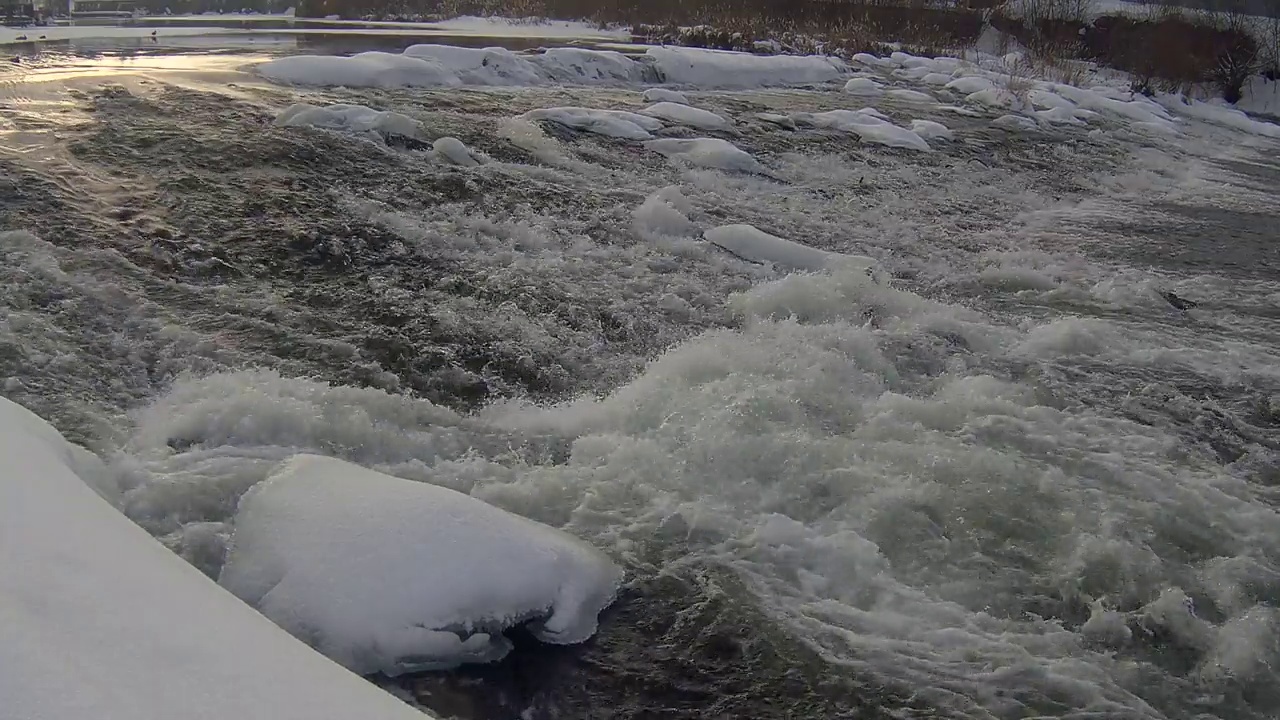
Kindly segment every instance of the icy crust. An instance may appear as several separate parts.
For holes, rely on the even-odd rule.
[[[190,720],[352,720],[410,720],[424,716],[296,641],[162,546],[103,499],[112,496],[107,469],[95,456],[67,442],[52,426],[20,406],[0,398],[0,456],[6,460],[0,483],[0,716],[20,720],[183,718]]]
[[[390,675],[501,659],[512,647],[500,631],[530,619],[533,636],[550,644],[573,644],[587,640],[597,629],[597,614],[613,601],[623,572],[602,553],[560,531],[507,512],[454,490],[393,477],[339,460],[313,455],[298,455],[242,498],[236,517],[232,545],[219,580],[221,585],[333,660],[360,674],[380,672]]]

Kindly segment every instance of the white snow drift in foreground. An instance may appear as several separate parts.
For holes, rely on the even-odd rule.
[[[382,672],[388,675],[501,659],[512,647],[501,630],[529,620],[534,637],[553,644],[578,644],[596,633],[598,613],[613,601],[623,574],[605,555],[559,530],[528,520],[451,489],[389,476],[332,458],[300,454],[243,497],[235,520],[235,535],[219,583],[290,632],[306,639],[328,657],[361,674]]]
[[[406,55],[372,51],[347,57],[302,55],[279,58],[256,66],[256,72],[264,77],[277,82],[301,85],[390,88],[403,87],[451,87],[461,85],[460,79],[440,63]]]
[[[696,166],[729,171],[766,174],[766,169],[751,155],[727,141],[716,138],[699,138],[695,139],[666,139],[652,140],[645,143],[646,148],[672,159],[679,159]]]
[[[683,104],[668,102],[659,102],[640,111],[642,114],[662,119],[674,124],[678,124],[705,130],[722,130],[727,128],[732,124],[729,120],[715,113]]]
[[[0,456],[6,460],[0,484],[0,715],[9,720],[139,720],[143,718],[182,718],[186,720],[412,720],[424,716],[293,639],[154,540],[92,490],[85,481],[104,487],[105,468],[97,458],[70,443],[40,418],[8,400],[0,399]]]
[[[792,270],[815,271],[833,268],[839,265],[845,268],[864,268],[869,270],[877,266],[872,258],[830,252],[810,247],[766,233],[751,225],[745,224],[736,224],[717,227],[703,233],[707,241],[745,260]]]
[[[645,140],[653,137],[649,132],[662,128],[663,124],[657,119],[643,115],[623,111],[590,109],[575,107],[554,107],[530,111],[519,117],[526,120],[542,120],[555,122],[568,127],[605,136],[636,140]]]
[[[398,113],[387,111],[379,111],[360,105],[338,104],[322,107],[299,103],[291,106],[280,113],[275,120],[277,125],[289,127],[313,127],[344,132],[365,133],[373,132],[384,138],[388,136],[419,137],[421,128],[417,121]]]

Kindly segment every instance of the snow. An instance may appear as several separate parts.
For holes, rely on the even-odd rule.
[[[1054,124],[1084,125],[1084,121],[1076,116],[1076,111],[1063,107],[1056,107],[1050,109],[1037,111],[1033,112],[1034,116],[1045,123]]]
[[[627,84],[653,82],[656,78],[652,69],[619,52],[577,48],[561,47],[550,49],[535,59],[539,67],[551,81],[569,84]]]
[[[850,94],[866,96],[872,96],[881,94],[883,90],[883,85],[869,78],[863,78],[853,78],[847,81],[844,87],[844,91]]]
[[[1253,113],[1280,116],[1280,82],[1269,80],[1262,76],[1255,76],[1243,87],[1243,98],[1235,105],[1238,109]]]
[[[0,490],[0,715],[15,720],[182,718],[189,720],[347,720],[357,718],[413,720],[423,715],[293,639],[153,539],[92,490],[86,481],[104,487],[105,466],[88,452],[71,445],[45,421],[8,400],[0,399],[0,456],[6,459]]]
[[[975,92],[966,96],[966,102],[1001,109],[1015,109],[1023,107],[1021,99],[1007,90],[993,87]]]
[[[749,224],[734,224],[714,228],[705,232],[704,237],[710,243],[748,261],[796,271],[818,271],[836,267],[873,269],[877,264],[870,258],[823,251],[769,234]]]
[[[1255,120],[1242,111],[1222,104],[1201,102],[1197,100],[1173,96],[1165,96],[1160,99],[1164,106],[1182,115],[1239,130],[1249,134],[1273,138],[1280,138],[1280,125]]]
[[[858,111],[836,110],[804,116],[808,121],[819,127],[857,134],[865,142],[928,152],[931,148],[920,136],[911,130],[899,127],[889,122],[877,113],[865,109]]]
[[[663,88],[649,88],[643,94],[643,101],[651,103],[675,103],[685,105],[690,104],[688,100],[684,94],[677,91]]]
[[[911,122],[910,130],[922,138],[927,139],[941,139],[950,140],[954,139],[954,133],[944,125],[935,121],[920,119],[916,119]]]
[[[443,137],[433,141],[433,151],[438,159],[447,163],[464,167],[476,167],[482,164],[482,159],[458,139],[451,137]]]
[[[1029,118],[1017,115],[1007,114],[999,117],[992,121],[991,126],[1010,131],[1027,131],[1036,130],[1038,126],[1037,122]]]
[[[852,56],[852,61],[858,64],[872,68],[878,68],[891,67],[895,64],[890,60],[883,59],[868,53],[857,53]]]
[[[543,76],[530,60],[504,48],[494,47],[484,49],[434,44],[417,44],[404,50],[404,56],[431,61],[447,69],[464,84],[479,85],[535,85],[543,82]]]
[[[970,95],[978,92],[995,89],[995,83],[987,78],[979,76],[969,76],[957,78],[945,84],[944,88],[966,95]]]
[[[839,80],[849,69],[839,59],[823,56],[760,56],[744,53],[688,48],[666,47],[650,47],[646,54],[664,81],[672,84],[711,88],[742,88],[817,84]]]
[[[623,571],[602,553],[563,532],[510,513],[448,488],[393,477],[336,459],[299,454],[242,498],[235,519],[235,533],[219,583],[294,635],[306,639],[327,656],[361,675],[380,671],[388,675],[501,659],[512,647],[500,631],[529,620],[533,636],[552,644],[579,644],[596,633],[598,613],[614,600]]]
[[[519,117],[526,120],[541,120],[550,121],[587,132],[612,137],[635,140],[646,140],[652,137],[649,131],[659,129],[663,126],[660,121],[646,116],[623,111],[601,110],[573,107],[555,107],[530,111]]]
[[[287,108],[278,115],[275,121],[277,125],[289,127],[313,127],[330,130],[357,133],[375,133],[381,137],[398,136],[416,138],[420,136],[420,126],[418,122],[402,114],[386,111],[379,111],[360,105],[337,104],[324,107],[319,107],[304,103],[298,103]]]
[[[665,120],[674,124],[684,125],[705,130],[723,130],[729,128],[731,124],[729,120],[715,113],[686,105],[672,102],[659,102],[640,111],[641,114]]]
[[[453,87],[461,84],[459,78],[439,63],[405,55],[371,51],[357,54],[349,57],[305,55],[284,57],[259,64],[255,69],[261,76],[277,82],[302,85],[389,88],[406,87]]]
[[[725,140],[714,138],[699,138],[695,139],[662,139],[646,142],[645,147],[670,159],[678,159],[696,166],[729,171],[763,174],[767,174],[767,170],[751,155]]]
[[[948,74],[939,73],[935,72],[931,72],[920,78],[920,82],[927,85],[936,86],[945,86],[953,81],[952,77]]]

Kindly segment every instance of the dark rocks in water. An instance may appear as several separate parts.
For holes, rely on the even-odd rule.
[[[1172,306],[1177,309],[1184,311],[1193,308],[1198,307],[1198,303],[1181,297],[1170,291],[1161,292],[1162,297]]]
[[[421,704],[440,716],[477,720],[497,717],[617,719],[664,718],[888,718],[924,708],[908,708],[907,694],[860,682],[850,673],[835,673],[813,650],[790,637],[757,610],[746,589],[729,572],[693,571],[679,575],[663,574],[633,582],[602,617],[600,630],[592,640],[580,646],[560,647],[541,644],[520,630],[512,635],[516,649],[500,663],[403,677],[395,681]]]

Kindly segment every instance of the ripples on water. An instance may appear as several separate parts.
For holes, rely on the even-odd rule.
[[[89,81],[42,101],[64,103],[66,120],[31,129],[16,98],[5,112],[6,133],[38,132],[58,148],[39,157],[9,152],[0,186],[9,230],[0,244],[0,367],[4,391],[115,460],[130,515],[206,572],[216,573],[236,498],[281,458],[303,449],[338,455],[393,474],[454,487],[591,540],[629,565],[637,581],[596,645],[550,665],[598,684],[586,689],[513,660],[523,680],[478,674],[481,687],[506,687],[514,708],[582,715],[585,700],[615,702],[623,716],[662,711],[693,717],[713,706],[737,716],[833,716],[867,704],[950,717],[1267,718],[1279,711],[1280,516],[1276,516],[1280,412],[1275,222],[1275,149],[1199,125],[1176,145],[1110,133],[1011,136],[947,117],[964,141],[927,156],[857,145],[845,137],[746,123],[736,140],[776,172],[776,180],[679,169],[621,143],[568,134],[549,164],[506,139],[530,132],[507,119],[530,108],[567,103],[638,107],[638,96],[622,90],[303,93],[402,111],[500,161],[471,171],[430,164],[423,152],[269,124],[295,93],[241,79],[231,99],[178,72],[183,82]],[[702,228],[741,221],[825,249],[875,256],[895,279],[884,285],[856,272],[789,276],[718,253],[693,237],[661,236],[632,216],[647,195],[677,184]],[[830,91],[695,94],[696,103],[737,118],[770,109],[827,110],[845,101]],[[672,675],[683,668],[702,679],[686,696]],[[1196,305],[1173,308],[1168,293]]]

